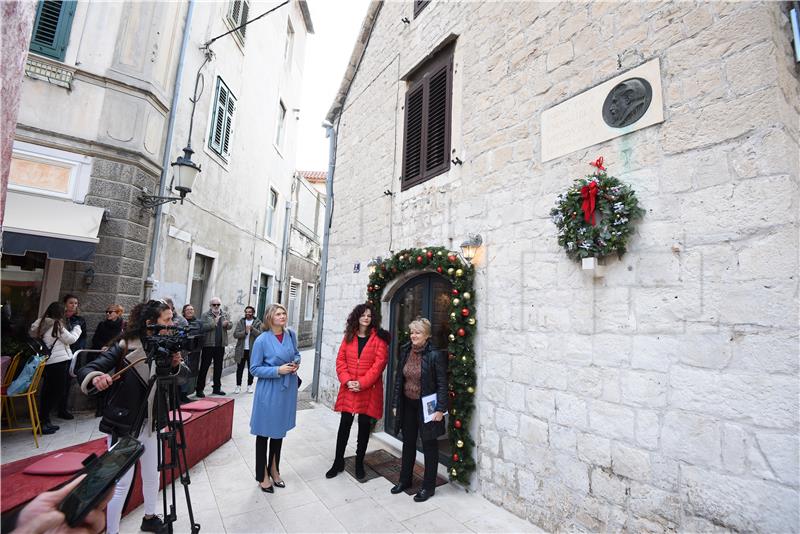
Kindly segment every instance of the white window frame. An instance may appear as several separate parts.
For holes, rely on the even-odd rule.
[[[273,187],[269,187],[269,191],[267,201],[267,207],[265,215],[265,219],[264,234],[265,238],[274,241],[275,239],[275,231],[277,230],[276,219],[277,208],[280,203],[280,193]],[[274,193],[275,206],[271,205],[273,198]]]
[[[190,252],[191,256],[188,267],[187,278],[187,292],[185,302],[190,303],[192,295],[192,283],[194,272],[195,259],[197,254],[212,258],[212,266],[209,275],[209,281],[206,287],[206,292],[210,295],[215,294],[216,288],[215,289],[216,274],[219,263],[219,253],[215,251],[201,247],[202,246],[193,245]],[[198,317],[204,310],[195,310]],[[201,300],[205,301],[205,294]]]
[[[212,101],[211,116],[209,123],[208,139],[206,145],[212,152],[220,157],[227,163],[230,159],[230,155],[235,126],[235,116],[237,99],[221,76],[217,76],[217,80],[214,100]],[[214,136],[220,111],[223,113],[222,124],[222,130],[219,145],[215,145]],[[220,95],[221,91],[225,91],[226,95],[223,109],[220,105]]]
[[[295,33],[293,26],[290,19],[287,19],[286,39],[284,53],[284,63],[290,66],[293,58],[293,52]]]
[[[228,9],[225,20],[231,30],[241,25],[248,20],[243,17],[249,17],[249,10],[250,4],[249,0],[231,0]],[[233,35],[238,44],[242,47],[244,46],[246,38],[246,27],[233,32]],[[235,13],[235,7],[238,2],[240,6],[239,13]],[[241,9],[242,5],[246,9]]]
[[[286,307],[289,314],[287,324],[296,331],[298,331],[300,319],[300,306],[302,303],[303,284],[301,279],[290,277],[289,283],[286,294]],[[290,300],[291,296],[291,288],[293,284],[297,286],[296,304],[294,309],[291,308]]]
[[[306,287],[306,295],[305,300],[304,321],[313,321],[314,304],[315,290],[315,285],[307,282]]]
[[[282,147],[285,135],[286,121],[287,109],[285,104],[282,99],[279,99],[279,104],[277,118],[277,124],[275,141],[275,145],[279,150],[283,148]]]

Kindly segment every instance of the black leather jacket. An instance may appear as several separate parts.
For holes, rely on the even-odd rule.
[[[448,388],[447,371],[448,363],[446,354],[442,351],[435,350],[428,341],[422,353],[421,376],[421,397],[435,393],[437,400],[437,410],[443,412],[448,411]],[[395,426],[395,434],[399,433],[403,417],[403,402],[405,377],[403,371],[411,350],[411,343],[407,343],[401,349],[397,370],[395,376],[393,403],[396,409]],[[423,440],[434,439],[445,433],[444,418],[442,421],[425,423],[420,422],[420,434]],[[421,410],[418,417],[422,420]]]
[[[100,431],[115,436],[129,435],[136,438],[141,431],[143,422],[148,419],[152,428],[155,424],[147,393],[147,384],[150,374],[150,367],[143,361],[127,370],[108,390],[104,412],[99,427]],[[76,375],[82,390],[86,393],[93,387],[92,382],[95,377],[104,374],[112,374],[146,355],[138,339],[126,342],[120,342],[101,354],[95,359],[76,371]],[[172,374],[178,375],[178,383],[184,381],[189,374],[189,369],[182,364],[172,369]]]

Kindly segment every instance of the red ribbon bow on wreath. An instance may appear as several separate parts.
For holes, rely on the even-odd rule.
[[[601,155],[594,162],[590,162],[589,165],[595,167],[599,170],[604,171],[606,171],[606,169],[603,165],[604,159]]]
[[[595,215],[596,199],[598,188],[597,182],[593,181],[581,188],[581,196],[583,199],[582,209],[584,214],[584,220],[594,226],[596,225]]]

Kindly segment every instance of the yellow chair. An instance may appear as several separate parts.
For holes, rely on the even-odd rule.
[[[22,352],[20,351],[12,357],[10,362],[3,374],[0,394],[5,395],[7,390],[14,378],[19,364],[22,358],[21,357]],[[4,411],[4,415],[8,420],[8,424],[11,424],[10,418],[8,418],[8,414]]]
[[[26,392],[13,395],[2,394],[2,402],[1,406],[5,416],[9,422],[9,428],[3,428],[0,432],[13,432],[25,430],[32,430],[36,448],[39,448],[37,434],[42,435],[42,427],[38,412],[37,400],[36,396],[47,359],[43,359],[38,365],[35,371],[30,384]],[[19,399],[24,398],[27,404],[30,421],[31,426],[19,427],[16,426],[16,416],[14,404],[15,399]]]

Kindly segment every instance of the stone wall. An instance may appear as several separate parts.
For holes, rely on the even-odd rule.
[[[91,335],[98,323],[105,318],[104,312],[110,304],[119,303],[125,310],[126,316],[134,306],[143,300],[143,285],[152,231],[152,210],[143,208],[137,199],[144,187],[151,191],[157,190],[158,177],[145,172],[130,164],[95,158],[93,164],[89,191],[85,200],[87,205],[101,207],[106,210],[98,235],[99,241],[93,263],[65,262],[62,283],[62,293],[72,293],[79,297],[81,313],[87,321]],[[90,266],[96,271],[92,285],[87,286],[84,281],[84,270]]]
[[[445,245],[455,249],[468,233],[481,233],[485,243],[476,272],[478,373],[476,435],[479,466],[473,486],[489,499],[549,530],[708,531],[796,532],[798,528],[798,83],[789,45],[788,22],[781,3],[430,3],[415,20],[411,2],[383,4],[341,116],[335,177],[336,213],[332,227],[320,386],[320,399],[331,404],[337,391],[334,361],[346,312],[364,296],[368,273],[353,274],[351,265],[410,246]],[[540,112],[655,56],[661,59],[665,122],[543,164],[540,155]],[[647,212],[624,259],[609,261],[605,278],[588,277],[560,249],[548,214],[558,194],[590,170],[586,163],[604,154],[611,173],[633,186]],[[405,83],[400,79],[449,35],[456,34],[452,148],[465,163],[421,185],[400,193]]]

